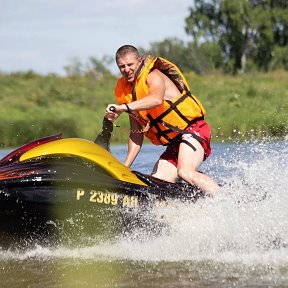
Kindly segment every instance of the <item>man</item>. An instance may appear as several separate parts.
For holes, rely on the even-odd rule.
[[[131,130],[128,143],[128,150],[124,165],[130,167],[141,149],[144,135],[155,145],[167,145],[167,148],[155,165],[152,173],[154,177],[171,182],[176,182],[178,177],[212,195],[219,187],[210,177],[197,171],[198,167],[211,154],[210,141],[210,129],[204,118],[206,111],[198,99],[190,93],[186,80],[176,65],[160,57],[154,58],[150,56],[140,57],[138,50],[132,45],[124,45],[116,51],[116,62],[122,75],[118,81],[115,90],[116,99],[120,105],[110,104],[106,110],[106,118],[111,121],[117,119],[122,112],[129,112]]]

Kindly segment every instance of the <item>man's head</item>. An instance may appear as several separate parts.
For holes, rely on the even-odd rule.
[[[134,46],[130,45],[124,45],[119,48],[116,53],[116,62],[120,71],[123,76],[128,82],[132,83],[136,80],[135,77],[137,71],[140,65],[142,60],[137,49]]]

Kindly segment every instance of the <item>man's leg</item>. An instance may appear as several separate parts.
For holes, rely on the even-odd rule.
[[[156,163],[154,167],[152,172],[152,176],[162,180],[175,183],[178,177],[177,176],[177,169],[173,164],[168,161],[163,159],[159,159]]]
[[[204,150],[201,144],[197,140],[191,137],[185,141],[187,141],[193,145],[197,149],[194,151],[189,145],[184,142],[180,143],[178,158],[178,176],[182,178],[182,179],[206,192],[207,194],[212,195],[215,191],[219,189],[219,186],[208,176],[204,174],[197,171],[198,168],[203,161],[204,157]]]

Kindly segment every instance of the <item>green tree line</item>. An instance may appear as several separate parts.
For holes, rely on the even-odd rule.
[[[193,7],[190,8],[190,16],[186,18],[186,32],[193,37],[193,42],[196,47],[206,46],[207,44],[215,45],[214,49],[218,49],[220,53],[218,56],[222,67],[229,71],[236,72],[245,72],[246,70],[257,69],[265,71],[282,68],[288,69],[288,1],[286,0],[195,0]]]
[[[216,69],[228,73],[242,73],[250,71],[268,71],[280,69],[288,70],[288,0],[195,0],[192,7],[189,7],[189,15],[185,20],[185,29],[187,34],[191,36],[191,42],[185,43],[177,38],[171,39],[167,39],[161,42],[152,43],[151,48],[147,52],[165,57],[176,63],[185,71],[191,70],[197,73],[205,73],[210,72]]]
[[[94,140],[97,134],[101,131],[102,121],[107,104],[115,103],[114,94],[114,89],[117,77],[108,73],[96,78],[91,74],[77,76],[61,77],[52,74],[44,76],[38,75],[30,71],[24,73],[0,74],[0,147],[4,148],[23,144],[37,138],[60,133],[65,137],[79,137]],[[212,127],[213,141],[228,141],[264,138],[284,138],[288,133],[288,71],[281,70],[267,73],[248,73],[235,76],[221,73],[215,73],[207,75],[199,75],[193,72],[185,73],[192,92],[200,99],[207,111],[206,119]],[[124,114],[117,121],[118,127],[114,128],[112,143],[123,143],[127,141],[129,130],[128,116]]]

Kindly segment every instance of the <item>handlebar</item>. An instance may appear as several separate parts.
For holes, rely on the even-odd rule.
[[[110,106],[109,109],[111,112],[115,112],[116,111],[116,107],[114,106]]]

